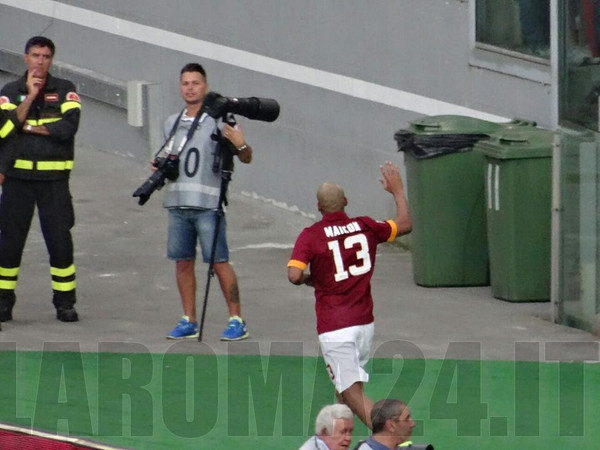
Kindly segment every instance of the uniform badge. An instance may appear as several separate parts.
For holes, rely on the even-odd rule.
[[[76,92],[70,91],[72,92],[67,93],[66,98],[69,101],[75,101],[80,103],[81,101],[79,96]]]
[[[57,102],[59,99],[58,93],[48,93],[44,95],[44,101],[47,102]]]

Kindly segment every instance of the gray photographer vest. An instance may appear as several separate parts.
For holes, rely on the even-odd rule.
[[[214,156],[217,146],[216,142],[212,140],[211,136],[217,129],[219,122],[204,113],[192,137],[186,144],[179,157],[179,177],[175,181],[167,182],[163,206],[167,208],[188,208],[217,209],[220,191],[221,178],[220,172],[214,173],[212,169]],[[183,114],[178,125],[171,145],[166,148],[167,152],[176,153],[181,142],[186,136],[194,118]],[[165,123],[164,134],[167,139],[174,126],[179,114],[169,116]]]

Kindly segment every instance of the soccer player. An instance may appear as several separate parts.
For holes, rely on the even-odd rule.
[[[329,375],[335,386],[337,398],[347,405],[371,429],[370,415],[373,403],[364,393],[363,384],[369,377],[364,368],[368,360],[374,333],[373,303],[371,292],[370,281],[374,271],[377,245],[383,242],[392,242],[397,236],[409,233],[412,227],[403,185],[398,166],[388,161],[381,168],[383,188],[393,195],[396,205],[396,216],[394,220],[378,221],[366,216],[349,218],[344,210],[348,202],[341,187],[331,183],[322,183],[317,192],[318,209],[322,215],[322,220],[303,230],[296,241],[288,266],[288,280],[295,285],[304,284],[315,287],[317,330],[323,355]]]

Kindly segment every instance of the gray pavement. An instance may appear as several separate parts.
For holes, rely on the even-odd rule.
[[[80,323],[62,323],[56,320],[52,306],[48,257],[37,222],[30,234],[22,262],[13,321],[1,324],[0,342],[15,342],[18,350],[40,350],[52,342],[52,349],[91,351],[151,351],[208,352],[238,354],[288,354],[310,356],[317,355],[313,292],[310,288],[292,286],[287,280],[286,263],[296,236],[313,219],[236,190],[234,173],[227,217],[231,259],[239,279],[243,311],[251,336],[246,342],[220,343],[219,337],[226,323],[227,313],[216,278],[212,279],[202,346],[197,341],[173,342],[164,337],[181,317],[181,309],[174,279],[174,264],[165,258],[166,215],[161,205],[163,192],[156,192],[145,206],[139,206],[131,194],[149,175],[148,167],[123,156],[78,148],[72,184],[77,220],[74,230]],[[598,359],[598,338],[588,333],[551,323],[549,303],[512,304],[492,298],[489,287],[453,288],[423,288],[413,284],[410,253],[391,245],[381,245],[379,249],[373,288],[376,322],[375,357],[477,358],[500,360],[569,360]],[[198,307],[200,311],[208,267],[201,263],[198,268]],[[528,351],[514,351],[517,342],[535,342],[540,346],[528,346]],[[480,351],[473,352],[471,345],[456,345],[463,342],[480,343]],[[314,188],[298,195],[314,196]]]

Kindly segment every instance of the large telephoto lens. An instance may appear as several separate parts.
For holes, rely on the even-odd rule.
[[[273,99],[253,97],[247,98],[231,98],[229,104],[228,112],[241,115],[249,119],[269,122],[273,122],[278,118],[280,111],[280,107],[277,101]]]

